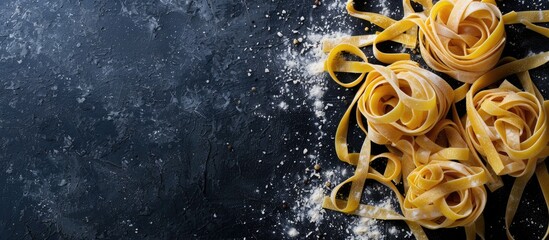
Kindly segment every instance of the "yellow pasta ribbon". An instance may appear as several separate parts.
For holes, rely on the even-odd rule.
[[[518,60],[512,59],[503,59],[506,63],[485,74],[474,83],[467,94],[466,101],[467,110],[466,127],[468,135],[477,151],[485,158],[497,175],[510,175],[516,177],[508,200],[505,217],[506,231],[509,239],[513,239],[509,227],[516,212],[525,186],[536,170],[536,164],[549,155],[549,132],[548,128],[549,122],[547,115],[549,111],[549,101],[544,101],[539,91],[533,84],[527,71],[537,67],[549,61],[549,52],[547,52]],[[512,74],[517,75],[524,90],[519,89],[506,81],[502,82],[498,88],[481,90]],[[548,180],[543,177],[547,170],[542,161],[543,168],[539,169],[538,179]],[[541,184],[545,199],[549,207],[547,188]]]
[[[475,149],[472,142],[470,138],[466,136],[465,129],[463,123],[464,121],[461,120],[456,108],[453,104],[452,111],[452,116],[453,122],[460,133],[460,136],[464,139],[467,144],[468,148],[470,151],[470,159],[473,161],[468,162],[470,166],[475,166],[483,168],[487,174],[488,180],[487,186],[492,192],[498,189],[503,186],[503,182],[501,178],[495,173],[491,167],[485,165],[483,161]],[[456,91],[463,91],[464,89],[469,90],[469,85],[465,84]],[[462,100],[461,96],[459,100]],[[465,96],[462,97],[465,98]]]
[[[335,138],[335,148],[339,160],[357,166],[354,175],[334,188],[330,196],[324,199],[323,208],[371,218],[391,220],[405,220],[417,239],[427,239],[422,227],[433,229],[464,226],[467,239],[484,238],[484,223],[482,212],[486,203],[485,184],[492,192],[502,186],[501,174],[516,177],[507,205],[505,217],[506,232],[509,239],[514,238],[508,229],[516,213],[525,185],[535,173],[549,209],[549,174],[543,161],[549,154],[549,101],[545,101],[531,80],[528,71],[549,61],[549,52],[519,60],[508,58],[500,60],[506,39],[504,24],[520,24],[549,38],[549,29],[533,24],[549,22],[549,11],[536,11],[512,12],[502,15],[494,0],[440,0],[433,5],[431,0],[414,0],[423,7],[423,12],[414,12],[410,0],[403,0],[404,18],[398,21],[379,14],[359,11],[354,8],[354,1],[348,0],[346,7],[349,14],[378,26],[382,31],[374,34],[323,40],[323,51],[329,52],[324,68],[335,82],[346,88],[360,86],[339,123]],[[395,210],[361,204],[362,189],[368,179],[382,183],[394,192],[400,204],[402,215]],[[386,53],[379,50],[377,45],[386,41],[401,43],[408,49],[418,45],[422,56],[428,66],[466,84],[454,90],[441,78],[411,61],[408,53]],[[356,123],[366,135],[360,153],[349,153],[347,140],[352,111],[356,109]],[[374,56],[381,62],[391,64],[386,67],[368,63],[367,57],[359,48],[372,45]],[[374,156],[370,152],[371,142],[385,145],[389,152]],[[370,162],[387,159],[386,169],[382,173],[370,167]],[[522,90],[501,79],[516,73],[521,83]],[[337,77],[338,72],[359,74],[352,82],[343,82]],[[465,99],[467,116],[460,117],[455,103]],[[352,186],[345,200],[336,198],[343,193],[340,189],[348,183]],[[345,60],[344,53],[358,56],[362,61]],[[404,183],[404,194],[400,193],[394,183]],[[487,88],[499,82],[499,88]],[[549,236],[549,227],[544,237]],[[450,110],[451,119],[446,118]]]
[[[486,203],[487,195],[483,185],[488,181],[484,169],[476,167],[471,167],[457,162],[449,161],[440,161],[434,160],[425,165],[418,167],[408,176],[408,180],[410,187],[406,194],[404,205],[404,213],[407,218],[416,222],[425,227],[432,229],[455,227],[468,225],[475,222],[482,212]]]
[[[374,206],[361,205],[360,201],[365,181],[370,178],[391,188],[404,207],[403,197],[392,182],[399,182],[401,173],[410,181],[409,175],[418,165],[433,162],[456,160],[469,162],[471,158],[468,146],[456,124],[445,118],[454,101],[454,91],[444,80],[429,71],[419,68],[417,63],[409,61],[400,61],[385,67],[368,63],[365,55],[358,47],[345,43],[333,48],[325,63],[325,69],[336,82],[344,87],[361,86],[341,120],[337,130],[335,140],[336,152],[340,160],[356,166],[354,175],[335,187],[330,196],[324,200],[323,207],[337,211],[382,219],[398,219],[405,220],[418,239],[426,239],[419,222],[390,211],[382,210]],[[359,153],[348,153],[347,137],[351,113],[355,106],[358,110],[356,116],[357,122],[367,136]],[[399,150],[400,154],[388,153],[374,157],[370,156],[370,140],[382,144],[391,144],[391,142],[400,142],[394,146]],[[388,160],[383,174],[369,167],[370,162],[381,157]],[[361,74],[354,80],[345,84],[337,76],[335,72],[348,72]],[[456,222],[453,226],[471,226],[479,215],[475,215]],[[343,186],[351,183],[351,189],[345,201],[337,198]],[[353,54],[364,61],[362,62],[344,60],[343,53]],[[474,166],[482,172],[481,185],[488,179],[483,168]],[[441,210],[447,214],[454,210],[448,207]],[[368,130],[364,127],[363,116],[367,119]],[[411,144],[409,149],[406,148],[406,142]],[[436,229],[433,224],[425,225]],[[475,195],[483,192],[475,190]],[[362,209],[370,209],[366,214]],[[445,138],[439,136],[443,131]],[[476,206],[468,203],[467,207]],[[391,130],[377,130],[386,128]],[[405,162],[400,161],[401,156]]]
[[[368,126],[370,137],[375,143],[384,144],[397,142],[404,136],[417,136],[425,134],[434,127],[437,122],[444,118],[448,112],[453,101],[453,90],[443,79],[432,73],[419,67],[417,63],[410,61],[399,61],[387,67],[372,65],[375,71],[370,72],[364,82],[365,87],[364,92],[358,101],[358,110],[368,121]]]
[[[345,43],[360,47],[369,46],[373,44],[376,38],[378,33],[374,34],[354,36],[347,36],[330,39],[324,39],[322,43],[324,52],[330,52],[337,44]],[[369,22],[383,29],[385,29],[396,23],[397,21],[389,17],[375,13],[359,11],[355,9],[353,0],[349,0],[346,5],[347,12],[352,16]],[[408,48],[414,48],[417,44],[417,29],[411,27],[406,33],[397,35],[393,38],[389,40],[405,45]],[[404,14],[407,15],[414,13],[410,0],[403,0]],[[432,5],[431,0],[417,0],[421,5],[426,6],[424,10],[429,10]]]
[[[339,43],[346,43],[360,47],[373,45],[374,54],[377,59],[388,64],[402,60],[410,60],[409,53],[384,53],[378,49],[377,44],[387,41],[399,42],[409,49],[415,48],[418,39],[421,54],[426,63],[436,71],[444,73],[461,82],[471,83],[488,71],[495,67],[501,57],[506,39],[504,25],[521,23],[528,28],[549,38],[549,29],[532,24],[537,23],[549,22],[549,10],[515,12],[513,11],[503,15],[494,1],[464,0],[442,0],[433,5],[431,0],[415,1],[423,6],[424,12],[414,12],[409,0],[403,0],[404,19],[397,21],[381,14],[359,11],[354,8],[354,2],[349,0],[346,6],[348,13],[352,16],[365,20],[382,28],[382,32],[370,35],[352,36],[323,40],[323,51],[328,52]]]
[[[544,53],[505,64],[489,72],[480,78],[472,86],[466,97],[467,112],[466,127],[468,135],[478,152],[485,157],[490,165],[498,175],[512,174],[514,176],[519,176],[523,174],[527,163],[532,157],[535,161],[539,158],[546,157],[546,150],[549,137],[547,130],[548,120],[546,114],[547,110],[542,96],[532,82],[526,71],[539,66],[549,61],[549,53]],[[497,88],[479,91],[508,75],[517,74],[526,91],[522,91],[505,81]]]
[[[356,171],[352,177],[340,184],[333,190],[330,197],[325,197],[323,203],[322,207],[328,209],[339,211],[343,208],[353,206],[353,209],[347,213],[364,217],[371,218],[389,220],[404,220],[407,224],[417,240],[427,240],[428,238],[422,228],[418,223],[409,220],[405,217],[397,212],[393,209],[387,209],[371,205],[360,204],[359,202],[362,192],[362,188],[359,193],[351,189],[347,200],[342,200],[335,197],[339,190],[339,187],[351,182],[359,180],[363,182],[370,179],[380,182],[392,190],[396,195],[397,199],[400,203],[400,206],[403,206],[403,197],[393,183],[399,179],[400,171],[400,160],[398,156],[390,153],[384,153],[367,159],[365,154],[369,154],[368,149],[362,149],[360,154],[364,156],[357,164],[357,169],[365,169],[364,165],[369,165],[370,163],[379,159],[387,159],[387,165],[384,175],[372,168],[369,168],[368,172],[364,171]],[[367,145],[370,141],[367,137],[362,145]]]
[[[419,14],[413,14],[397,22],[378,35],[373,44],[375,57],[384,63],[391,63],[395,61],[409,59],[409,55],[405,53],[382,53],[375,44],[391,39],[412,27],[419,26],[419,44],[422,57],[429,66],[438,72],[442,72],[461,82],[471,83],[484,73],[496,65],[502,53],[505,43],[505,33],[504,24],[499,20],[503,17],[495,4],[487,1],[460,0],[456,1],[446,0],[441,0],[434,5],[427,16]]]
[[[330,199],[325,199],[324,207],[363,216],[372,215],[358,212],[362,190],[367,179],[372,179],[388,186],[399,196],[399,192],[390,181],[397,182],[401,174],[405,178],[406,198],[402,204],[404,216],[398,217],[391,212],[376,210],[372,217],[380,219],[404,219],[412,229],[418,229],[415,224],[430,228],[465,226],[468,237],[474,236],[473,231],[482,234],[476,221],[482,212],[485,202],[485,190],[475,188],[491,181],[494,190],[501,185],[500,179],[492,176],[491,172],[501,175],[506,174],[518,177],[513,187],[506,214],[506,224],[508,228],[516,210],[525,185],[533,174],[538,160],[549,154],[546,113],[549,106],[548,101],[542,105],[543,99],[525,71],[549,61],[549,53],[509,62],[487,73],[472,85],[466,94],[467,116],[464,130],[454,107],[454,121],[444,119],[448,108],[454,101],[453,97],[454,91],[444,84],[438,85],[436,75],[421,69],[415,63],[408,61],[397,62],[387,67],[369,64],[365,55],[354,45],[342,44],[333,49],[324,66],[336,82],[345,87],[361,86],[341,121],[336,134],[336,151],[341,160],[357,166],[355,174],[333,189]],[[428,186],[424,180],[419,182],[416,172],[426,167],[431,171],[446,166],[456,167],[466,180],[437,187],[442,180],[431,186],[434,194],[423,195],[417,185]],[[366,133],[362,117],[366,117],[369,131],[360,153],[348,153],[347,138],[350,117],[354,104],[358,105],[357,122]],[[371,139],[377,139],[380,144],[392,144],[399,152],[405,163],[401,162],[397,153],[383,155],[389,160],[384,175],[369,168]],[[410,114],[410,119],[400,119],[409,112],[434,110],[445,104],[441,115],[436,114],[432,126],[426,127],[419,133],[414,130],[391,125],[428,119],[429,114]],[[513,73],[517,74],[526,91],[522,91],[505,81],[496,89],[480,90]],[[345,71],[362,74],[351,83],[344,83],[338,79],[335,72]],[[351,190],[346,201],[336,199],[341,187],[350,183]],[[477,149],[480,154],[486,158],[491,168],[486,168],[466,147]],[[353,53],[365,62],[345,61],[342,56],[342,52]],[[468,200],[451,206],[445,201],[450,195],[454,198]],[[392,131],[379,132],[379,122],[393,126]],[[455,169],[446,171],[436,170],[439,177],[446,172],[455,173]],[[421,74],[434,81],[421,81]],[[494,144],[489,138],[494,135],[493,139],[503,142]],[[508,156],[503,156],[497,152],[509,152]],[[437,203],[424,201],[438,198]],[[424,98],[415,101],[413,96],[420,96]],[[528,157],[516,161],[513,157]],[[465,131],[468,135],[467,142],[463,136]],[[395,109],[401,111],[391,116]],[[529,149],[519,149],[522,145]],[[458,192],[466,188],[467,192]],[[456,95],[461,95],[459,88]],[[496,155],[489,155],[491,150]],[[458,178],[450,174],[452,179]],[[419,232],[415,232],[419,236],[423,235]],[[469,214],[463,214],[462,209]]]
[[[549,10],[527,11],[518,12],[512,11],[508,13],[503,16],[503,21],[507,24],[514,24],[521,23],[529,29],[545,36],[545,37],[549,37],[549,29],[547,28],[535,25],[532,23],[540,23],[549,22]]]

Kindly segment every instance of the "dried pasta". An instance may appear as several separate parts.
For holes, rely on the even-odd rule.
[[[350,0],[347,4],[347,10],[351,16],[363,19],[384,29],[382,32],[370,35],[350,36],[337,39],[328,39],[324,41],[324,51],[328,52],[340,42],[346,42],[360,47],[373,45],[374,54],[377,59],[388,64],[401,60],[409,60],[410,56],[406,53],[384,53],[378,49],[377,44],[387,41],[399,42],[408,48],[415,48],[418,41],[421,54],[427,65],[436,71],[444,73],[461,82],[471,83],[483,74],[496,66],[501,56],[506,40],[504,25],[522,23],[532,30],[549,37],[549,29],[532,24],[549,21],[549,11],[537,11],[511,12],[503,16],[494,0],[442,0],[433,5],[430,0],[415,1],[423,6],[424,12],[414,12],[409,0],[403,1],[405,17],[398,21],[379,14],[358,11],[354,7],[354,2]]]
[[[508,200],[505,217],[506,233],[509,239],[513,238],[509,230],[510,225],[518,208],[522,193],[528,182],[535,172],[541,186],[546,202],[549,198],[547,171],[544,161],[549,154],[549,134],[548,125],[549,101],[545,101],[531,80],[528,71],[549,61],[549,51],[519,60],[511,59],[503,59],[509,62],[489,72],[477,80],[471,87],[466,97],[467,115],[465,120],[468,135],[477,151],[484,157],[496,174],[501,175],[509,175],[516,178]],[[511,74],[517,74],[524,90],[519,89],[507,81],[503,81],[498,88],[484,89]],[[549,234],[549,227],[544,237],[545,239]]]
[[[420,224],[422,226],[432,229],[466,226],[476,221],[483,211],[487,198],[487,194],[483,185],[487,182],[487,177],[484,169],[477,167],[470,167],[462,163],[451,161],[440,161],[434,160],[425,165],[421,165],[409,174],[408,181],[410,186],[406,194],[403,208],[404,214],[409,219]]]
[[[549,176],[544,160],[549,154],[549,101],[544,100],[527,72],[549,61],[549,52],[527,57],[523,59],[501,58],[506,39],[504,24],[520,24],[549,38],[549,30],[533,23],[549,22],[549,11],[512,12],[502,15],[494,0],[442,0],[433,5],[429,0],[415,1],[423,6],[423,12],[415,12],[409,0],[403,0],[404,18],[398,21],[379,14],[358,11],[351,0],[346,4],[349,15],[371,22],[384,30],[376,34],[328,39],[323,42],[323,50],[329,54],[323,67],[335,82],[346,88],[358,87],[356,94],[339,123],[335,138],[335,147],[338,159],[357,167],[353,176],[336,186],[324,200],[323,207],[329,209],[370,218],[405,221],[417,239],[428,239],[422,227],[432,229],[456,227],[464,227],[468,239],[475,239],[477,235],[484,239],[484,222],[482,213],[487,202],[487,188],[494,192],[503,185],[500,176],[507,175],[515,178],[507,206],[505,217],[506,232],[509,239],[514,238],[508,229],[516,213],[525,184],[535,174],[540,183],[542,192],[549,208]],[[401,208],[390,210],[360,203],[364,186],[370,180],[380,182],[393,191]],[[443,79],[436,74],[420,67],[418,63],[411,61],[409,53],[383,53],[376,46],[383,41],[395,41],[410,49],[419,44],[421,56],[432,69],[464,83],[461,87],[454,89]],[[366,136],[360,152],[349,152],[347,141],[352,113],[356,109],[355,120]],[[373,46],[373,55],[387,66],[369,63],[366,55],[359,47]],[[387,146],[387,153],[371,155],[371,142]],[[345,83],[338,78],[338,72],[359,74],[355,80]],[[370,167],[371,162],[386,160],[385,170],[380,172]],[[521,84],[520,88],[505,80],[506,76],[517,74]],[[466,111],[458,111],[456,103],[465,100]],[[345,60],[345,54],[356,55],[361,61]],[[404,183],[404,193],[397,190],[396,183]],[[342,187],[348,184],[352,185],[348,194],[342,191]],[[346,195],[346,199],[338,199],[341,194]],[[549,227],[544,237],[549,235]]]

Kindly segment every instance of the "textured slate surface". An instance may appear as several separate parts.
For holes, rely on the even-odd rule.
[[[295,201],[296,191],[287,189],[304,183],[281,178],[288,173],[302,174],[311,164],[289,149],[312,145],[293,132],[312,132],[317,127],[306,120],[315,114],[307,108],[279,112],[271,107],[279,79],[274,78],[283,67],[273,57],[281,44],[275,33],[298,26],[297,16],[318,16],[324,10],[311,8],[312,1],[176,0],[139,1],[77,0],[36,1],[32,0],[0,1],[0,239],[178,239],[201,238],[285,238],[286,228],[278,224],[292,214],[282,203]],[[532,51],[547,51],[546,40],[534,34],[514,35],[508,34],[517,45],[507,51],[518,58]],[[501,219],[506,193],[502,192],[490,197],[501,203],[487,208],[495,215],[487,217],[488,233],[494,240],[502,237]],[[303,224],[299,232],[313,231],[321,238],[345,238],[336,228]],[[536,198],[533,209],[546,215],[536,185],[528,187],[526,197]],[[318,149],[326,158],[323,163],[337,165],[330,146],[332,140],[324,138],[324,148]],[[546,67],[536,71],[539,86],[547,98]],[[263,16],[283,10],[296,17],[282,22]],[[335,132],[336,119],[325,124],[329,136]],[[458,231],[449,230],[433,233],[434,238],[446,235]],[[516,217],[543,218],[548,216],[528,216],[528,209]],[[350,94],[333,88],[327,95]],[[330,212],[335,219],[348,221],[348,217]],[[521,1],[506,1],[506,10]],[[518,232],[527,230],[517,225]],[[269,120],[259,115],[270,115]],[[242,50],[253,46],[251,51]]]

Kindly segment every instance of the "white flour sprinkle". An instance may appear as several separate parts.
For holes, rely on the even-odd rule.
[[[309,93],[311,98],[316,99],[321,99],[323,97],[324,93],[324,92],[321,86],[316,85],[312,87]]]
[[[300,234],[299,233],[296,229],[292,227],[292,229],[291,227],[288,231],[288,236],[293,237],[291,238],[296,237]]]
[[[270,103],[273,111],[283,111],[290,114],[297,113],[305,117],[300,119],[301,124],[306,124],[312,127],[314,131],[306,132],[299,132],[281,137],[286,141],[291,137],[306,144],[298,147],[294,146],[288,150],[289,154],[297,154],[301,159],[295,159],[284,156],[286,162],[296,161],[309,167],[302,174],[289,173],[284,176],[284,184],[290,184],[294,186],[286,189],[289,197],[287,200],[290,216],[281,215],[278,228],[286,238],[322,238],[320,228],[326,228],[344,233],[344,238],[358,236],[355,232],[361,232],[365,226],[359,225],[360,217],[352,218],[359,222],[331,221],[333,217],[343,217],[341,213],[326,210],[322,208],[322,202],[329,193],[330,187],[350,176],[352,167],[343,165],[330,169],[322,164],[331,161],[338,161],[336,156],[331,154],[326,156],[326,141],[333,142],[326,137],[331,136],[334,132],[325,133],[325,129],[330,125],[337,124],[338,119],[329,118],[327,109],[335,105],[331,102],[326,101],[329,89],[335,89],[339,87],[324,73],[324,64],[327,54],[323,52],[321,43],[325,39],[332,39],[352,35],[352,27],[345,9],[346,1],[335,1],[330,2],[326,1],[309,15],[294,15],[284,10],[277,14],[279,20],[292,19],[297,20],[296,26],[290,25],[290,28],[280,29],[273,29],[275,39],[281,43],[273,48],[273,64],[269,66],[269,71],[278,73],[274,80],[274,94]],[[368,229],[375,231],[377,220],[369,221]],[[310,27],[293,28],[304,22],[311,23]],[[321,170],[313,170],[313,166],[318,163],[322,166]],[[323,10],[323,15],[314,12]],[[288,165],[279,163],[278,167]],[[264,117],[270,119],[268,113]],[[280,192],[283,196],[287,194]]]
[[[307,214],[311,222],[320,222],[323,218],[323,213],[325,212],[322,208],[322,203],[324,195],[323,189],[321,188],[316,188],[311,195],[308,200],[306,206],[310,208]]]
[[[323,215],[326,211],[322,207],[322,203],[324,196],[324,191],[322,187],[318,187],[309,192],[309,195],[304,198],[300,199],[298,203],[294,206],[293,210],[297,212],[297,216],[296,220],[299,222],[305,221],[319,224],[323,219]]]
[[[287,102],[281,101],[278,105],[279,108],[283,110],[287,110],[288,108],[288,104],[286,103]]]
[[[369,218],[360,218],[357,224],[352,229],[352,230],[355,235],[354,239],[369,239],[374,240],[381,239],[382,235],[377,224],[377,220]]]
[[[381,221],[371,218],[361,217],[348,227],[354,235],[349,237],[349,239],[372,240],[385,239],[389,238],[392,239],[398,239],[398,231],[394,226],[390,229],[386,230],[380,225]],[[392,210],[394,208],[391,203],[391,198],[387,198],[379,203],[373,204],[369,204],[371,205],[379,207],[379,208]],[[375,188],[376,191],[384,191],[379,188]],[[387,234],[391,234],[391,237],[388,237]],[[365,209],[360,210],[365,212]],[[375,211],[369,213],[375,213]]]
[[[391,9],[390,11],[389,5],[389,1],[386,1],[382,0],[380,3],[382,8],[381,13],[382,15],[390,17]]]

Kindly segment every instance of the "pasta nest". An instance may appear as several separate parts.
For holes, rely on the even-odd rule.
[[[425,165],[420,166],[413,170],[407,178],[409,186],[403,205],[403,213],[409,219],[414,221],[427,228],[433,229],[454,227],[470,225],[481,215],[487,200],[487,195],[484,187],[487,177],[485,171],[479,167],[471,167],[457,162],[449,161],[433,161]]]
[[[445,117],[452,104],[454,95],[451,87],[443,79],[432,73],[419,67],[417,63],[410,61],[398,61],[386,67],[372,65],[374,69],[367,76],[364,83],[365,89],[357,103],[359,112],[367,119],[370,137],[374,143],[385,144],[395,143],[404,136],[415,136],[424,135],[436,125],[439,121]]]
[[[503,169],[495,169],[498,175],[508,174],[517,177],[523,175],[529,162],[534,163],[547,155],[547,146],[549,139],[547,128],[547,119],[543,102],[533,93],[520,90],[505,80],[498,88],[480,91],[473,96],[474,109],[468,108],[468,116],[465,120],[466,133],[471,140],[475,149],[482,155],[488,158],[489,163],[494,167],[492,159],[488,155],[487,148],[495,149],[497,153],[492,155],[502,163]],[[470,118],[476,118],[480,119],[478,128],[483,131],[476,130]],[[481,132],[488,136],[489,142],[484,142],[478,137]]]
[[[420,28],[419,35],[421,55],[427,64],[436,71],[442,72],[461,82],[471,83],[483,74],[493,68],[499,61],[505,45],[505,31],[501,12],[495,4],[471,0],[441,0],[434,5]]]

